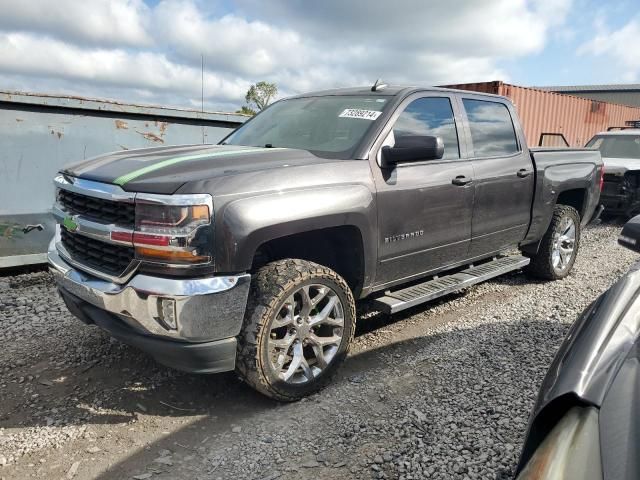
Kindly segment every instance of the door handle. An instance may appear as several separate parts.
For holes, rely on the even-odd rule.
[[[523,168],[523,169],[518,170],[517,175],[518,177],[523,178],[524,178],[528,176],[532,173],[530,170],[526,169]]]
[[[452,179],[452,183],[453,185],[462,186],[466,185],[472,182],[472,178],[463,175],[459,175]]]

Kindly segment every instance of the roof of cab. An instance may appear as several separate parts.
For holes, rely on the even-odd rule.
[[[624,128],[626,129],[615,130],[603,131],[596,134],[598,136],[612,136],[616,135],[618,136],[625,135],[629,135],[636,136],[640,135],[640,129],[632,128]]]
[[[363,87],[340,88],[306,93],[293,96],[288,98],[300,98],[320,96],[343,95],[369,96],[373,95],[382,96],[394,96],[401,95],[405,96],[417,92],[440,92],[463,93],[476,96],[478,95],[509,100],[503,96],[486,93],[472,92],[468,91],[436,87],[424,87],[408,86],[388,85],[379,90],[373,91],[371,86]]]

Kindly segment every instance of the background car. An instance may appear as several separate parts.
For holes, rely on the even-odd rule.
[[[640,358],[640,262],[638,262],[616,283],[588,307],[573,325],[556,356],[544,380],[532,414],[517,472],[517,480],[548,479],[640,479]],[[621,245],[640,252],[640,216],[636,216],[625,225],[618,240]]]
[[[616,216],[624,216],[629,217],[640,212],[640,129],[625,129],[598,133],[585,146],[600,150],[605,167],[603,190],[601,194],[601,202],[604,207],[604,215],[609,217]]]

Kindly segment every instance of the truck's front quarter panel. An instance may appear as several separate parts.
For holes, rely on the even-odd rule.
[[[362,282],[365,287],[373,282],[377,257],[377,219],[375,190],[368,162],[364,160],[340,160],[335,162],[301,167],[292,167],[246,175],[238,175],[192,183],[180,188],[180,193],[207,191],[213,195],[215,223],[215,272],[225,273],[248,272],[253,266],[254,257],[260,246],[268,242],[292,235],[339,227],[352,227],[357,229],[361,238],[364,267]]]
[[[361,233],[366,256],[371,258],[375,251],[374,232],[370,231],[375,214],[374,199],[370,191],[361,185],[345,185],[340,186],[288,192],[281,194],[275,193],[262,196],[238,200],[227,205],[222,218],[222,229],[225,233],[224,244],[220,258],[220,268],[232,271],[250,269],[255,252],[261,244],[285,236],[345,225],[355,226]]]

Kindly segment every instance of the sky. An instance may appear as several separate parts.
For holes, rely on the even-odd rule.
[[[432,85],[499,80],[525,86],[640,83],[640,0],[321,0],[55,0],[0,0],[0,91],[13,90],[57,94],[69,94],[139,103],[200,109],[202,86],[206,111],[234,111],[242,106],[249,85],[263,80],[277,83],[280,97],[320,89],[372,84],[379,77],[392,84]],[[204,86],[200,67],[204,59]]]

